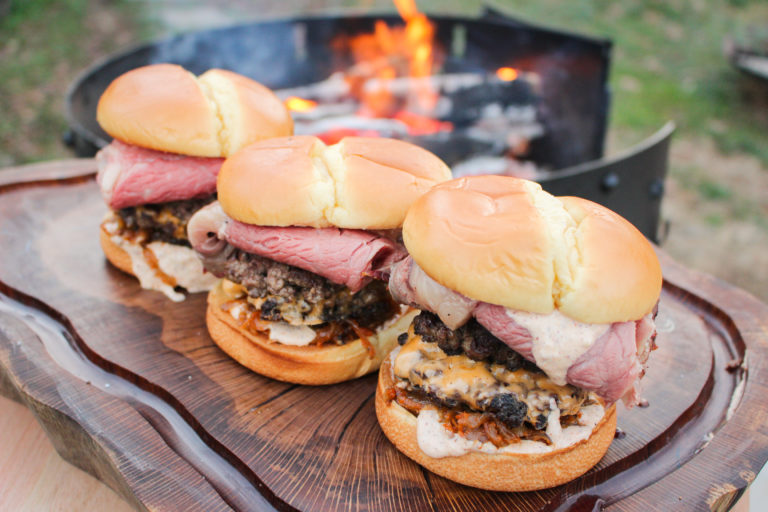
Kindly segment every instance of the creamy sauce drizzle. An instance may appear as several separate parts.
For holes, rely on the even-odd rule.
[[[195,251],[189,248],[161,242],[152,242],[146,246],[155,254],[160,271],[173,278],[178,285],[183,287],[192,293],[207,291],[213,288],[218,279],[211,274],[204,272],[202,264]],[[185,295],[176,291],[174,287],[165,282],[155,269],[149,265],[143,253],[144,248],[139,244],[128,240],[116,234],[118,227],[117,222],[109,222],[104,224],[104,228],[110,235],[111,241],[127,253],[131,259],[133,273],[138,278],[142,288],[159,291],[176,303],[185,300]]]
[[[262,320],[261,323],[266,324],[269,331],[269,339],[285,345],[298,346],[307,346],[313,341],[316,335],[315,331],[311,328],[307,326],[296,326],[283,322],[271,322]],[[245,304],[236,304],[229,309],[229,313],[232,318],[239,322],[241,314],[246,310]]]
[[[545,315],[519,311],[507,310],[506,314],[530,333],[532,337],[532,352],[537,366],[543,370],[552,381],[559,385],[565,385],[568,368],[583,354],[591,347],[598,338],[608,331],[610,324],[593,324],[581,323],[566,316],[558,311]]]
[[[269,339],[286,345],[301,346],[309,345],[314,339],[316,335],[314,330],[307,326],[296,326],[280,322],[274,322],[269,325],[270,332]]]

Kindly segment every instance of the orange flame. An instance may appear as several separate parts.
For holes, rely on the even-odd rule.
[[[292,111],[303,112],[311,111],[317,106],[317,102],[312,100],[302,98],[294,96],[292,96],[285,99],[284,103],[287,108]]]
[[[394,118],[402,122],[407,126],[409,134],[414,136],[431,134],[442,131],[449,131],[453,129],[452,123],[413,113],[408,111],[403,110],[395,113]]]
[[[414,0],[394,0],[401,17],[406,21],[405,36],[407,43],[407,47],[410,51],[409,60],[409,76],[418,79],[424,79],[432,75],[433,61],[433,43],[435,30],[433,25],[424,14],[419,12]],[[424,80],[419,80],[416,85],[416,101],[419,108],[423,111],[432,110],[435,106],[438,96],[429,83]]]
[[[394,118],[397,112],[404,110],[412,111],[421,116],[429,115],[437,103],[438,95],[428,78],[432,74],[437,60],[434,49],[435,26],[425,15],[419,12],[414,0],[394,0],[399,13],[406,23],[404,27],[390,27],[383,20],[376,21],[373,34],[362,34],[351,38],[348,42],[356,63],[349,71],[346,77],[353,95],[361,101],[360,115]],[[392,80],[406,77],[410,80],[405,91],[402,83],[398,84],[399,91],[392,91]]]
[[[519,73],[515,68],[507,67],[503,67],[496,70],[496,74],[498,78],[504,81],[512,81],[518,78]]]

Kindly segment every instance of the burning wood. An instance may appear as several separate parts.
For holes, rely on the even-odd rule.
[[[468,155],[476,156],[480,147],[482,156],[498,159],[490,167],[512,171],[521,168],[509,159],[525,155],[531,139],[543,134],[543,129],[537,119],[536,107],[539,85],[537,75],[506,66],[489,73],[437,73],[446,52],[435,42],[435,26],[417,9],[413,0],[394,0],[406,25],[391,27],[381,20],[376,21],[373,33],[336,37],[330,45],[337,50],[353,57],[355,63],[346,70],[334,73],[322,81],[277,92],[294,115],[296,134],[316,134],[330,143],[348,135],[383,136],[404,139],[427,147],[452,164],[465,160]],[[471,148],[471,152],[463,156],[457,153],[457,147]],[[481,159],[479,165],[488,165],[490,161]],[[526,167],[522,174],[530,175],[530,168]],[[468,169],[474,174],[473,163]]]

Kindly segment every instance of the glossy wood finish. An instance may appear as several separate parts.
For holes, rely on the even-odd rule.
[[[276,382],[251,373],[230,360],[209,340],[204,324],[205,295],[192,295],[183,304],[172,303],[159,293],[141,290],[135,280],[106,264],[98,244],[98,225],[105,210],[92,177],[94,161],[82,159],[0,172],[0,390],[32,408],[63,457],[104,481],[138,510],[369,510],[591,510],[606,506],[611,510],[728,510],[768,459],[766,373],[768,346],[768,307],[742,291],[679,266],[661,253],[666,280],[660,306],[658,345],[644,382],[648,408],[619,409],[619,427],[623,432],[597,467],[575,482],[545,491],[520,494],[485,492],[460,486],[427,472],[397,452],[380,432],[372,406],[376,375],[333,386],[303,387]]]

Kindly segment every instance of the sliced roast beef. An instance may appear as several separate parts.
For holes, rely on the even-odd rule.
[[[390,239],[361,230],[330,228],[319,229],[304,227],[274,227],[250,225],[228,218],[218,203],[213,203],[193,216],[188,226],[188,234],[193,248],[205,256],[212,257],[224,250],[228,244],[248,252],[315,273],[324,277],[335,283],[345,285],[354,293],[370,282],[372,276],[377,274],[388,279],[388,269],[406,255],[404,248]]]
[[[530,361],[535,362],[533,351],[533,339],[529,331],[517,323],[507,315],[507,309],[502,306],[482,302],[477,307],[474,312],[475,319],[495,336],[500,339],[509,347]]]
[[[411,306],[430,311],[438,315],[444,324],[453,330],[467,322],[476,306],[477,302],[438,283],[429,277],[414,261],[411,256],[393,266],[389,284],[390,292],[397,301]]]
[[[115,210],[133,206],[205,197],[212,195],[216,190],[216,178],[224,158],[212,158],[196,157],[157,151],[126,144],[116,140],[97,153],[98,174],[97,179],[104,199],[108,206]]]
[[[639,378],[642,372],[642,366],[637,356],[636,331],[636,322],[624,322],[612,324],[608,332],[596,340],[592,347],[580,357],[568,370],[567,381],[573,385],[594,391],[609,402],[613,402],[632,392],[635,381]],[[635,405],[630,399],[628,405]]]

